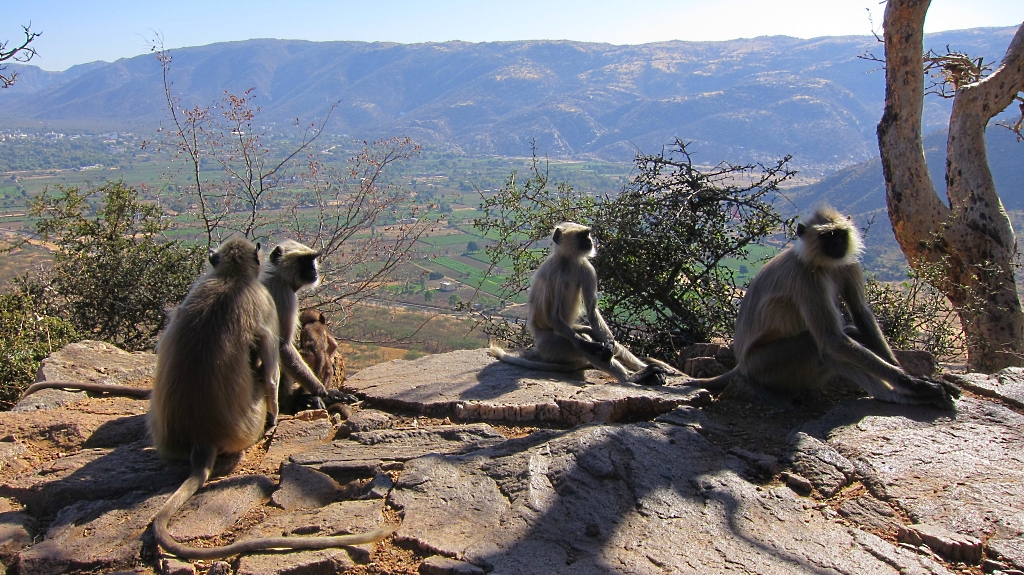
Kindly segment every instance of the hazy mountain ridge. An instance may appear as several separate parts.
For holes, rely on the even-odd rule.
[[[339,102],[328,129],[364,138],[402,134],[469,154],[526,155],[534,138],[541,152],[556,157],[632,158],[637,149],[652,153],[676,137],[690,142],[697,162],[771,160],[792,153],[797,167],[826,172],[868,159],[877,153],[873,130],[881,113],[883,76],[856,55],[881,48],[872,36],[801,39],[772,37],[716,42],[669,42],[626,46],[565,41],[535,41],[480,43],[455,42],[415,44],[250,40],[174,50],[171,74],[175,92],[186,106],[211,104],[228,91],[236,94],[253,87],[262,121],[283,126],[298,117],[304,122],[323,117],[333,102]],[[0,93],[0,121],[6,126],[135,129],[153,127],[167,116],[157,60],[151,53],[110,63],[92,63],[56,73],[19,65],[23,81]],[[954,31],[928,36],[929,45],[951,47],[1000,58],[1015,28]],[[928,104],[925,124],[930,130],[944,127],[949,103],[936,100]]]
[[[817,204],[826,202],[838,206],[853,214],[864,214],[886,209],[885,188],[880,159],[876,158],[842,169],[814,184],[789,189],[786,193],[799,211],[806,212]],[[1024,143],[1018,142],[1012,132],[1000,126],[989,126],[986,135],[986,148],[993,179],[1006,210],[1024,210],[1024,191],[1021,186],[1024,181]],[[940,131],[924,136],[923,143],[930,176],[938,193],[945,199],[945,171],[947,131]]]

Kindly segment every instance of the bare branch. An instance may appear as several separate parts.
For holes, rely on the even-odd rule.
[[[24,63],[29,61],[37,55],[37,51],[33,48],[29,46],[41,33],[31,31],[31,23],[23,27],[24,38],[20,44],[10,48],[8,48],[10,40],[0,41],[0,62],[11,61]],[[0,88],[7,88],[17,81],[18,73],[15,71],[5,73],[8,68],[6,65],[0,65]]]

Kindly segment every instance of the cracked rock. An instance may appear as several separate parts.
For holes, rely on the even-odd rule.
[[[193,564],[173,557],[163,557],[160,562],[160,571],[161,575],[196,575],[196,570]]]
[[[393,428],[398,420],[395,416],[379,410],[371,409],[355,411],[341,426],[344,431],[346,436],[352,433]]]
[[[19,572],[26,575],[54,575],[72,572],[93,571],[131,568],[138,562],[143,544],[142,535],[166,498],[170,495],[169,491],[159,496],[136,492],[127,494],[117,499],[96,501],[83,501],[62,509],[51,524],[42,541],[20,553],[18,560]]]
[[[180,540],[203,537],[214,537],[223,533],[251,509],[267,501],[274,488],[274,482],[268,477],[260,475],[244,475],[225,478],[205,485],[200,491],[188,500],[169,522],[168,530],[173,537]]]
[[[947,374],[945,378],[962,387],[978,394],[1000,399],[1018,407],[1024,408],[1024,368],[1010,367],[992,375],[975,373],[965,374]]]
[[[480,423],[467,425],[453,425],[391,429],[354,433],[348,439],[335,441],[292,456],[291,460],[296,463],[314,467],[333,477],[373,477],[382,469],[401,468],[401,463],[428,453],[460,454],[477,450],[503,442],[505,438],[489,425]]]
[[[710,395],[706,390],[684,385],[685,377],[669,378],[669,386],[649,386],[618,383],[599,371],[590,370],[582,374],[555,373],[532,370],[501,362],[489,356],[484,349],[459,351],[424,357],[413,361],[396,360],[364,369],[346,381],[345,386],[379,406],[408,410],[424,415],[463,421],[550,422],[569,425],[594,422],[609,422],[633,419],[652,418],[685,404],[698,405],[710,401]]]
[[[986,541],[990,551],[998,554],[1015,569],[1024,570],[1024,491],[1018,487],[1024,484],[1024,416],[996,403],[963,397],[954,413],[921,407],[897,406],[869,400],[854,401],[836,407],[822,419],[823,427],[830,427],[829,444],[839,452],[856,458],[858,471],[873,494],[905,511],[915,524],[925,524]]]
[[[983,555],[983,545],[981,540],[973,537],[956,533],[935,525],[915,524],[916,525],[900,526],[898,533],[898,540],[915,546],[926,545],[937,554],[951,561],[967,563],[973,565],[980,563]]]
[[[281,471],[280,488],[274,492],[272,499],[275,504],[289,511],[300,509],[309,509],[318,508],[333,502],[340,498],[342,491],[341,486],[329,476],[316,470],[291,462],[282,465]]]
[[[152,377],[155,370],[156,354],[145,352],[127,352],[105,342],[86,340],[67,345],[43,360],[36,381],[79,381],[123,385]],[[86,392],[44,389],[26,398],[15,406],[11,411],[20,412],[58,408],[87,398]]]
[[[828,445],[802,432],[797,432],[789,447],[786,457],[797,473],[809,480],[816,490],[826,497],[830,497],[847,485],[856,477],[856,470],[853,464],[845,457]]]
[[[856,524],[866,528],[872,528],[890,532],[895,530],[899,527],[895,512],[889,504],[868,495],[862,495],[844,502],[839,509],[839,514]]]
[[[382,501],[349,501],[333,503],[319,509],[298,511],[268,519],[239,537],[240,540],[262,537],[299,536],[325,536],[364,532],[383,525]],[[373,544],[339,548],[278,553],[269,552],[242,556],[238,564],[237,575],[268,575],[333,574],[368,561]]]
[[[433,555],[422,562],[418,570],[421,575],[484,575],[485,571],[477,566],[461,561],[439,555]]]
[[[905,573],[949,575],[941,565],[875,537],[862,543],[849,529],[825,518],[786,488],[760,489],[742,478],[746,465],[711,444],[690,427],[645,422],[632,425],[596,425],[520,439],[461,456],[428,455],[408,461],[388,500],[404,515],[395,538],[429,551],[491,568],[498,574],[552,573],[789,573],[811,564],[820,573],[894,573],[892,563],[900,563]]]

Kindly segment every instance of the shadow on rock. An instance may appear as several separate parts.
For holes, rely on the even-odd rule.
[[[884,571],[879,552],[920,567],[924,561],[867,533],[855,533],[815,512],[806,500],[784,487],[766,488],[745,479],[753,472],[745,462],[712,444],[691,426],[654,422],[629,425],[590,425],[529,441],[517,440],[462,456],[429,455],[408,462],[389,499],[405,516],[396,538],[503,573],[604,573],[723,572],[727,571],[828,573]]]

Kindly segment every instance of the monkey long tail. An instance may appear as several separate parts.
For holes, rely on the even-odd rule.
[[[492,345],[488,350],[488,354],[503,362],[542,371],[565,372],[579,371],[587,367],[576,364],[556,363],[535,361],[510,355],[502,348]]]
[[[31,384],[22,395],[22,399],[42,389],[65,389],[78,390],[96,393],[104,393],[126,397],[131,397],[143,399],[150,399],[153,389],[119,385],[84,382],[64,381],[47,381]]]
[[[237,542],[224,546],[205,548],[195,548],[177,542],[168,532],[168,524],[171,517],[190,497],[196,493],[209,478],[216,460],[217,450],[210,446],[197,446],[193,448],[191,455],[191,474],[166,502],[157,514],[153,522],[154,533],[158,544],[166,551],[182,559],[198,560],[223,558],[235,555],[277,549],[304,550],[329,548],[375,542],[391,534],[395,528],[378,529],[359,534],[321,537],[285,537],[261,538]]]
[[[716,392],[723,390],[740,372],[738,367],[735,367],[731,370],[718,376],[711,378],[697,378],[686,381],[683,385],[690,385]]]

